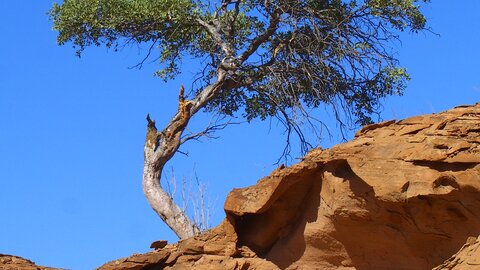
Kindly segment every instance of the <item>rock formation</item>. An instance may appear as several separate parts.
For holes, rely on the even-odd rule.
[[[461,248],[470,236],[479,236],[480,230],[480,104],[473,106],[462,106],[443,113],[414,117],[399,121],[389,121],[364,127],[356,135],[355,139],[327,150],[314,149],[299,163],[287,168],[280,168],[251,187],[232,190],[225,203],[226,220],[218,227],[202,235],[142,255],[138,255],[105,264],[101,269],[138,269],[148,265],[149,269],[379,269],[430,269],[441,264]],[[445,267],[459,261],[454,258],[445,262]],[[462,255],[468,246],[464,246],[457,256]],[[472,262],[480,261],[477,256]]]
[[[480,255],[478,251],[480,230],[480,103],[472,106],[461,106],[442,113],[414,117],[399,121],[390,121],[367,126],[358,132],[353,140],[326,150],[314,149],[301,162],[286,168],[282,166],[253,186],[231,191],[225,203],[226,219],[217,227],[196,237],[165,246],[163,242],[156,242],[154,251],[110,262],[99,268],[103,270],[118,269],[215,269],[236,270],[259,269],[358,269],[363,270],[390,269],[473,269],[480,264]]]
[[[269,176],[262,179],[254,186],[232,190],[225,203],[226,220],[216,228],[201,235],[161,249],[108,263],[100,269],[139,269],[147,265],[149,269],[363,269],[431,269],[443,263],[438,269],[449,269],[460,262],[480,262],[478,251],[474,258],[465,259],[476,242],[464,245],[467,240],[471,242],[480,234],[480,104],[472,106],[461,106],[442,113],[414,117],[399,121],[390,121],[367,126],[358,132],[353,140],[326,150],[314,149],[299,163],[287,168],[280,167]],[[449,258],[462,248],[455,258]]]

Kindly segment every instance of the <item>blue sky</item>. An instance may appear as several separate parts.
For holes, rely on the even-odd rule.
[[[143,54],[134,48],[117,53],[101,48],[88,49],[81,59],[76,58],[70,45],[58,47],[55,42],[56,35],[45,13],[51,5],[51,1],[0,1],[0,7],[4,12],[0,20],[2,39],[0,45],[0,253],[14,254],[28,258],[40,264],[71,269],[92,269],[109,260],[148,251],[150,242],[161,239],[176,241],[175,237],[148,206],[141,189],[146,112],[150,112],[160,127],[167,121],[176,109],[176,97],[180,83],[189,84],[188,78],[196,70],[187,70],[181,79],[167,84],[152,76],[156,66],[152,63],[141,70],[127,69],[140,59]],[[435,1],[425,9],[430,25],[439,36],[428,33],[402,34],[402,44],[397,44],[399,58],[413,77],[404,96],[388,98],[384,103],[383,119],[402,118],[419,114],[438,112],[462,104],[472,104],[480,100],[480,39],[479,0],[463,1]],[[282,130],[266,123],[256,122],[246,125],[234,126],[220,133],[221,139],[186,145],[190,156],[177,155],[166,167],[173,168],[177,178],[192,178],[194,169],[206,186],[214,208],[213,225],[218,224],[223,217],[222,204],[229,190],[253,184],[271,171],[283,147]],[[338,141],[338,137],[322,142],[325,148]],[[194,125],[200,126],[207,118],[203,116],[195,119]],[[331,129],[335,129],[334,123],[328,122]]]

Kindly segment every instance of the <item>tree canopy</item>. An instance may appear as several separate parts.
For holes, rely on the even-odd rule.
[[[370,123],[372,115],[377,112],[381,99],[389,95],[403,93],[409,77],[405,69],[400,66],[391,43],[398,39],[401,31],[417,31],[425,29],[426,20],[419,7],[429,0],[172,0],[64,0],[63,4],[55,4],[49,13],[58,33],[58,44],[73,43],[78,55],[91,45],[119,49],[129,44],[143,44],[149,48],[140,65],[149,57],[157,58],[161,68],[155,74],[165,80],[174,79],[183,69],[182,59],[196,60],[202,67],[194,78],[191,91],[185,97],[182,90],[179,99],[179,110],[163,132],[157,132],[153,121],[149,118],[149,131],[158,135],[153,142],[152,158],[161,163],[160,171],[182,143],[189,139],[204,135],[216,128],[185,137],[183,133],[190,117],[201,109],[227,116],[241,116],[247,120],[277,117],[286,127],[289,135],[295,133],[300,136],[305,151],[309,143],[304,141],[299,118],[312,119],[310,110],[323,105],[331,105],[335,111],[343,111],[358,124]]]
[[[323,103],[332,104],[341,101],[353,114],[357,123],[363,124],[371,122],[370,114],[377,108],[379,99],[388,95],[401,93],[405,87],[405,81],[408,77],[405,69],[400,67],[389,44],[398,37],[396,30],[424,30],[426,20],[420,11],[418,3],[427,1],[399,0],[342,1],[336,0],[222,1],[168,0],[67,0],[61,5],[55,4],[50,13],[55,29],[59,31],[58,42],[62,44],[72,42],[79,54],[90,45],[104,45],[118,49],[128,43],[147,43],[151,46],[148,54],[156,55],[162,67],[156,74],[164,79],[172,79],[182,71],[182,58],[188,56],[200,60],[204,67],[197,79],[196,94],[215,79],[217,68],[223,65],[232,69],[221,93],[208,103],[207,110],[217,110],[226,115],[233,115],[241,109],[241,115],[250,120],[257,117],[263,119],[280,113],[288,119],[292,108],[306,107],[310,108],[317,107]]]

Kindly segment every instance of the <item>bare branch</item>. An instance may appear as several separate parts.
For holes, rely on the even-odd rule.
[[[151,45],[150,45],[147,53],[141,61],[135,65],[128,68],[132,69],[136,68],[140,69],[144,66],[143,65],[148,58],[150,58],[150,56],[158,40],[158,38],[157,38],[153,40]]]
[[[198,140],[203,137],[211,139],[216,139],[219,137],[212,135],[215,133],[226,128],[227,127],[231,125],[236,125],[244,123],[246,121],[234,122],[230,120],[226,122],[221,123],[217,124],[219,121],[218,119],[214,120],[212,118],[209,124],[208,124],[206,128],[199,132],[186,135],[182,138],[181,143],[182,144],[190,140]]]

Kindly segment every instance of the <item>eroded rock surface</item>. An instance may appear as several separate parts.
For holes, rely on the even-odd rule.
[[[279,168],[253,186],[231,191],[225,203],[226,219],[220,226],[197,237],[147,253],[107,263],[100,269],[216,269],[236,270],[257,269],[431,269],[443,263],[460,249],[470,237],[480,235],[480,104],[472,106],[462,106],[443,113],[414,117],[399,121],[390,121],[364,127],[352,141],[326,150],[313,150],[299,163],[287,168]],[[477,253],[470,261],[479,262]]]
[[[3,270],[57,270],[61,270],[61,269],[45,267],[36,265],[35,263],[31,261],[18,256],[7,255],[5,254],[0,254],[0,269]]]
[[[449,259],[439,266],[433,269],[436,270],[459,270],[480,269],[480,237],[478,238],[473,237],[469,237],[465,245],[463,245],[459,252],[458,252]]]

